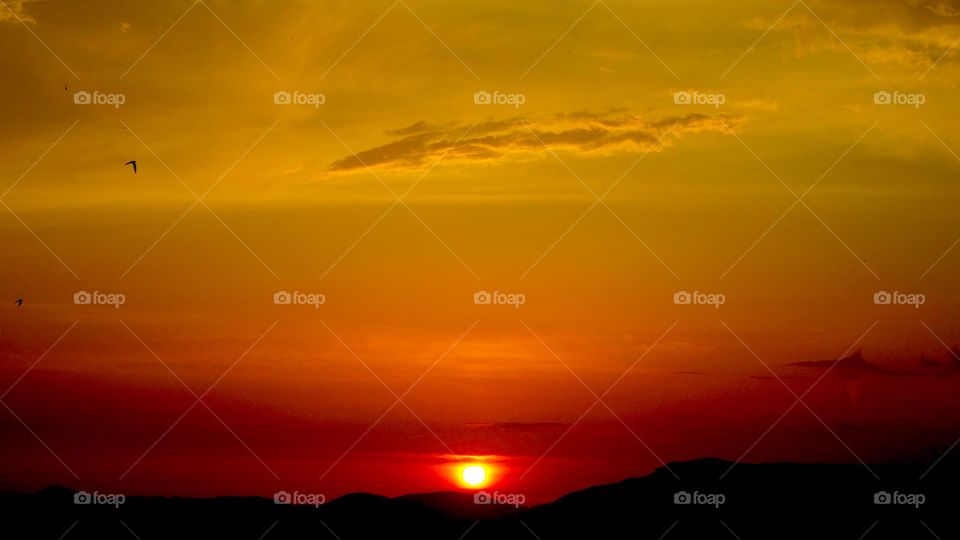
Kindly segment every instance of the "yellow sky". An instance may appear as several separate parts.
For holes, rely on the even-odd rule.
[[[149,355],[119,322],[121,318],[193,385],[206,387],[275,321],[280,321],[228,393],[299,416],[338,420],[378,415],[390,394],[369,395],[370,374],[343,347],[340,338],[400,393],[476,322],[415,407],[436,422],[551,422],[574,420],[588,403],[528,390],[531,377],[565,393],[584,390],[546,346],[598,392],[610,385],[649,347],[657,346],[626,385],[619,403],[630,411],[648,411],[689,390],[710,395],[765,370],[744,344],[771,365],[839,356],[879,321],[862,343],[874,358],[891,361],[938,354],[958,340],[957,250],[960,134],[956,128],[960,6],[950,0],[807,2],[561,2],[337,1],[7,2],[0,10],[0,122],[2,191],[0,288],[6,298],[27,297],[23,311],[2,314],[5,349],[25,367],[76,319],[81,324],[63,344],[84,363],[53,355],[48,368],[154,384]],[[119,310],[73,305],[72,295],[80,289],[122,292],[128,300]],[[323,293],[323,307],[276,306],[271,299],[277,290]],[[477,290],[523,293],[527,302],[519,308],[474,305]],[[724,294],[721,308],[674,305],[673,295],[680,290]],[[874,305],[877,290],[924,293],[923,307]],[[123,95],[123,105],[75,104],[75,92]],[[710,384],[676,379],[678,371],[715,374]],[[279,91],[323,104],[276,104]],[[478,92],[523,104],[474,102]],[[332,396],[319,413],[314,392]],[[902,103],[876,104],[878,91]],[[138,160],[136,175],[123,163]]]

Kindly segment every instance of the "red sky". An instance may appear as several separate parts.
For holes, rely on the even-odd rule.
[[[950,349],[960,342],[958,271],[960,132],[956,129],[959,9],[953,1],[805,2],[780,7],[756,0],[727,5],[695,0],[676,3],[451,1],[164,2],[7,0],[0,23],[0,203],[0,490],[33,490],[53,483],[124,493],[201,495],[371,491],[388,495],[459,488],[450,471],[461,459],[497,465],[492,488],[523,492],[530,502],[548,500],[571,490],[648,473],[665,462],[699,458],[849,462],[936,458],[960,437],[960,370]],[[868,366],[790,365],[838,359],[861,349]],[[120,307],[75,301],[81,292],[124,296]],[[300,293],[290,305],[274,301],[281,292]]]

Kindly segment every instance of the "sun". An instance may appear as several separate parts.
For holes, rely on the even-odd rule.
[[[450,455],[443,456],[447,463],[438,464],[435,469],[441,476],[461,490],[474,491],[498,484],[502,481],[508,470],[503,456],[491,455]]]
[[[487,477],[487,471],[483,466],[474,464],[466,466],[462,469],[462,479],[468,486],[477,487],[483,485]]]

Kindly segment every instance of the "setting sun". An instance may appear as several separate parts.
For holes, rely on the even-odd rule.
[[[446,462],[438,465],[437,470],[438,474],[461,489],[470,490],[483,489],[493,485],[497,485],[502,483],[507,472],[508,468],[503,456],[493,455],[447,455],[443,457]]]
[[[484,484],[487,475],[484,467],[480,465],[471,465],[463,468],[462,473],[462,479],[468,486],[478,487]]]

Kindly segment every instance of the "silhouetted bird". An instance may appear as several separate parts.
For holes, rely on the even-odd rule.
[[[134,160],[132,160],[127,162],[126,161],[125,165],[132,165],[134,173],[136,174],[137,172],[137,162]]]
[[[15,301],[15,302],[18,307],[22,306],[23,300],[24,299],[20,298]]]

